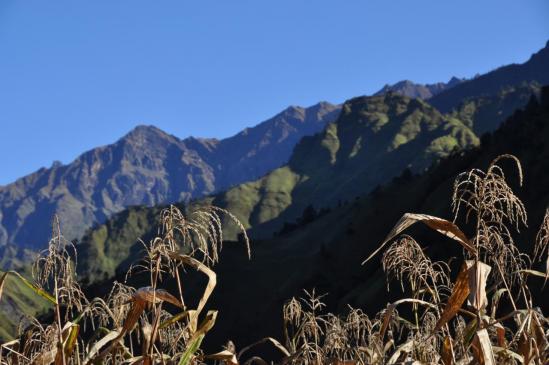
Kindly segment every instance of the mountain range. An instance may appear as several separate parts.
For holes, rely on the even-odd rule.
[[[307,207],[312,206],[317,210],[330,209],[378,189],[406,170],[410,176],[424,171],[433,163],[456,152],[479,145],[479,131],[488,132],[498,128],[502,121],[539,93],[539,82],[508,77],[507,69],[503,68],[491,74],[493,79],[497,79],[500,87],[493,87],[495,93],[478,96],[466,96],[451,113],[443,114],[426,101],[390,93],[375,96],[354,98],[344,103],[337,120],[315,135],[303,137],[296,146],[287,163],[258,179],[246,182],[200,200],[197,204],[211,204],[227,209],[239,218],[254,239],[269,239],[300,219]],[[139,237],[151,237],[156,230],[154,216],[158,214],[160,208],[149,209],[140,208],[122,214],[88,232],[79,246],[87,260],[81,260],[80,273],[92,282],[124,272],[140,253]],[[225,227],[225,238],[237,239],[238,229],[228,223]],[[523,65],[531,69],[530,61],[544,54],[549,66],[549,52],[540,51]],[[462,83],[484,83],[484,75]],[[543,80],[549,70],[540,68],[538,79]],[[125,239],[117,239],[121,234]]]
[[[322,102],[309,108],[291,107],[255,127],[246,129],[232,137],[221,140],[193,138],[180,139],[151,126],[139,126],[115,143],[88,151],[67,165],[56,164],[19,179],[13,183],[0,187],[0,245],[15,245],[19,247],[43,248],[49,235],[51,218],[55,213],[60,217],[66,236],[70,239],[78,238],[91,226],[104,222],[107,218],[131,205],[152,205],[189,200],[222,191],[247,181],[252,181],[287,163],[294,147],[304,137],[320,132],[340,114],[341,106]],[[494,129],[516,108],[522,106],[541,84],[549,83],[549,48],[547,45],[523,64],[506,66],[469,80],[454,78],[447,83],[418,86],[414,92],[407,81],[382,89],[377,96],[391,92],[411,97],[422,96],[449,120],[458,121],[478,135]],[[388,138],[380,146],[382,154],[408,138],[413,129],[397,135]],[[453,148],[456,144],[446,138],[445,144],[438,140],[438,146],[429,146],[430,140],[424,148]],[[383,183],[391,174],[399,173],[400,165],[367,186]],[[366,122],[382,124],[387,116],[381,111],[377,122]],[[428,157],[423,163],[414,162],[418,169],[431,163]],[[417,128],[413,122],[402,128]],[[367,118],[374,121],[376,111]],[[429,89],[430,97],[420,90]],[[381,158],[379,165],[385,165]]]
[[[153,126],[138,126],[115,143],[85,152],[68,165],[56,164],[49,168],[43,168],[8,185],[0,187],[0,245],[12,244],[20,247],[41,248],[47,243],[53,214],[57,214],[61,220],[66,237],[70,239],[78,238],[91,226],[102,222],[113,214],[131,205],[152,205],[183,201],[216,192],[245,181],[255,179],[287,162],[295,144],[303,137],[322,130],[328,122],[335,120],[340,110],[340,106],[322,102],[308,108],[290,107],[268,120],[252,128],[248,128],[234,136],[222,140],[190,138],[182,140]]]
[[[182,208],[200,204],[214,204],[228,209],[244,222],[254,240],[254,260],[246,266],[230,247],[226,251],[230,258],[218,266],[223,278],[216,303],[222,301],[234,280],[265,280],[266,286],[277,288],[274,294],[260,289],[250,297],[250,304],[269,295],[273,296],[252,318],[275,315],[274,309],[301,287],[316,287],[331,293],[330,305],[341,307],[344,303],[365,304],[369,295],[379,295],[383,286],[372,268],[365,269],[374,279],[366,278],[355,265],[378,241],[403,210],[444,213],[441,202],[453,174],[475,164],[486,163],[495,139],[499,151],[508,144],[510,153],[518,146],[543,150],[542,142],[525,147],[517,138],[543,139],[545,113],[541,108],[547,104],[547,93],[534,105],[541,86],[549,81],[549,53],[549,44],[523,64],[507,66],[468,80],[462,80],[428,98],[411,98],[396,90],[388,90],[377,95],[350,99],[341,106],[323,103],[307,108],[291,107],[266,122],[224,140],[188,138],[182,140],[149,126],[140,126],[115,143],[86,152],[69,165],[56,165],[36,172],[0,189],[0,242],[6,255],[24,257],[19,248],[42,248],[49,236],[51,217],[55,212],[60,216],[64,234],[69,238],[78,238],[79,272],[90,283],[100,283],[123,273],[142,249],[138,239],[146,241],[157,232],[157,217],[164,204],[178,202]],[[226,328],[254,326],[242,314],[247,304],[219,326]],[[514,111],[528,103],[530,112],[516,115],[496,133],[491,135]],[[227,225],[227,238],[237,239],[236,231]],[[366,280],[371,287],[362,294],[358,291]],[[520,122],[535,124],[520,132]],[[5,325],[13,330],[13,323],[6,317]],[[231,312],[230,305],[222,302],[226,311]],[[531,166],[541,166],[541,162],[530,162]],[[537,112],[541,117],[525,117]]]

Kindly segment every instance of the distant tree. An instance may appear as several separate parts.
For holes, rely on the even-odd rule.
[[[318,217],[318,213],[316,209],[310,204],[304,210],[301,217],[298,221],[300,225],[304,225],[309,223],[313,221]]]

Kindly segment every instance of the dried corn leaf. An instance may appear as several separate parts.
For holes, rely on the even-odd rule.
[[[387,363],[389,365],[396,364],[396,362],[400,359],[401,355],[409,353],[413,351],[414,344],[414,340],[410,340],[398,347],[389,359]]]
[[[496,363],[494,357],[493,349],[489,337],[488,333],[486,329],[481,330],[477,331],[473,343],[473,353],[475,357],[479,364],[484,365],[495,365]]]
[[[452,292],[448,300],[439,320],[437,322],[433,331],[436,332],[450,320],[455,316],[469,295],[470,292],[468,274],[468,269],[466,263],[464,263],[453,287]]]
[[[195,317],[198,317],[212,293],[216,285],[217,281],[217,277],[215,273],[209,268],[203,264],[199,261],[191,257],[186,255],[182,255],[175,252],[169,252],[169,256],[173,259],[177,260],[187,265],[191,266],[197,270],[205,274],[208,278],[208,282],[203,294],[196,309]]]
[[[523,364],[525,364],[529,365],[532,359],[533,355],[533,347],[532,343],[534,339],[530,337],[523,333],[520,337],[519,342],[519,351],[523,358]]]
[[[422,222],[431,228],[444,235],[458,242],[466,249],[473,254],[475,249],[462,231],[452,222],[433,216],[423,214],[407,213],[402,216],[402,217],[387,236],[379,248],[374,251],[363,263],[363,264],[370,260],[374,256],[383,249],[383,248],[390,240],[412,225],[418,222]]]
[[[275,339],[271,337],[266,337],[261,340],[254,343],[244,348],[238,353],[237,358],[240,359],[244,353],[254,347],[264,343],[271,343],[272,345],[286,356],[290,356],[290,352],[278,341]]]
[[[92,361],[96,356],[101,348],[102,348],[110,342],[118,338],[122,334],[122,330],[121,329],[119,330],[115,330],[111,331],[93,345],[90,350],[89,350],[83,363],[86,364],[90,364]]]
[[[132,330],[145,308],[146,302],[142,300],[134,300],[134,301],[130,310],[126,317],[126,318],[123,324],[121,337],[128,332]]]
[[[547,273],[545,273],[538,271],[534,270],[524,269],[525,270],[521,270],[517,271],[517,272],[529,275],[531,275],[543,278],[547,280],[548,278],[549,280],[549,269]]]
[[[156,304],[162,302],[167,302],[172,304],[180,308],[184,308],[181,302],[167,291],[162,289],[155,289],[149,286],[140,288],[136,291],[132,297],[133,300],[138,301],[142,301]]]
[[[391,318],[394,312],[395,306],[395,304],[390,304],[383,315],[383,321],[382,326],[379,333],[380,333],[380,340],[382,340],[383,341],[385,334],[389,326]]]
[[[213,360],[222,361],[227,365],[237,365],[239,364],[235,354],[232,352],[227,350],[223,350],[223,351],[217,353],[204,356],[205,359]]]
[[[507,346],[506,340],[505,337],[505,328],[500,323],[496,323],[495,322],[494,327],[496,330],[497,339],[498,343],[498,346],[502,348],[506,348]]]
[[[209,311],[197,330],[196,331],[194,335],[206,334],[215,324],[218,312],[214,310],[210,310],[212,311]]]
[[[449,336],[445,336],[444,340],[442,344],[441,359],[443,364],[446,365],[453,365],[454,363],[454,353],[452,344],[452,340]]]
[[[470,292],[468,298],[468,305],[481,312],[488,305],[488,301],[486,293],[486,282],[491,269],[489,265],[479,261],[467,260],[466,263],[468,270],[468,279]]]

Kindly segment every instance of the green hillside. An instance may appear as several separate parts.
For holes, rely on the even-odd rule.
[[[255,238],[269,238],[283,227],[285,222],[293,222],[301,216],[305,208],[311,204],[317,207],[333,207],[367,193],[378,185],[388,182],[407,168],[415,172],[422,171],[435,161],[448,155],[453,151],[478,145],[478,139],[472,131],[456,118],[444,116],[423,101],[392,94],[383,96],[355,98],[345,103],[340,118],[317,135],[304,138],[297,146],[288,164],[269,173],[260,179],[234,187],[225,192],[194,204],[213,204],[227,209],[239,219]],[[155,217],[160,209],[135,207],[116,215],[109,221],[88,232],[79,246],[79,272],[93,282],[126,270],[141,251],[143,246],[137,238],[151,238],[157,231]],[[229,224],[226,228],[225,239],[237,239],[237,227]]]
[[[457,118],[444,116],[426,102],[393,94],[382,96],[354,98],[345,103],[340,116],[336,122],[328,125],[322,133],[304,138],[297,145],[287,165],[272,172],[258,180],[240,185],[215,197],[213,204],[227,209],[237,216],[246,226],[252,228],[252,236],[266,238],[280,229],[285,221],[295,221],[309,204],[313,204],[317,207],[327,207],[369,192],[378,185],[384,184],[407,168],[414,172],[423,171],[433,162],[457,149],[469,148],[478,144],[478,137]],[[235,238],[233,231],[231,238]]]

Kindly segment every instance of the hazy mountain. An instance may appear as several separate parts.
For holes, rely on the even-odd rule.
[[[218,191],[239,183],[257,178],[286,162],[294,146],[301,137],[322,130],[326,124],[336,118],[341,107],[327,103],[320,103],[309,108],[291,107],[272,118],[252,128],[248,128],[235,136],[221,140],[189,138],[182,140],[151,126],[139,126],[113,144],[88,151],[67,165],[56,163],[49,168],[43,168],[8,185],[0,187],[0,245],[15,244],[26,247],[43,247],[50,234],[50,223],[53,215],[58,213],[66,236],[71,239],[79,237],[92,225],[131,205],[153,205],[171,202],[184,201]]]
[[[510,116],[516,110],[525,106],[532,96],[539,94],[540,87],[537,82],[524,83],[517,86],[509,86],[502,89],[498,92],[494,94],[476,97],[465,98],[459,105],[450,115],[451,115],[461,120],[475,132],[479,136],[485,133],[497,129],[503,120]]]
[[[452,77],[447,83],[441,82],[433,84],[418,84],[408,80],[404,80],[391,85],[387,84],[380,90],[373,95],[383,95],[390,92],[405,96],[412,98],[420,98],[424,100],[430,99],[432,97],[465,81],[465,79],[460,79],[456,77]]]
[[[429,102],[443,113],[447,113],[452,111],[452,109],[457,109],[464,100],[472,98],[484,97],[500,93],[504,89],[534,82],[541,85],[545,85],[549,84],[549,41],[544,48],[531,56],[529,60],[521,64],[511,64],[463,82],[451,88],[444,91],[430,99]]]

